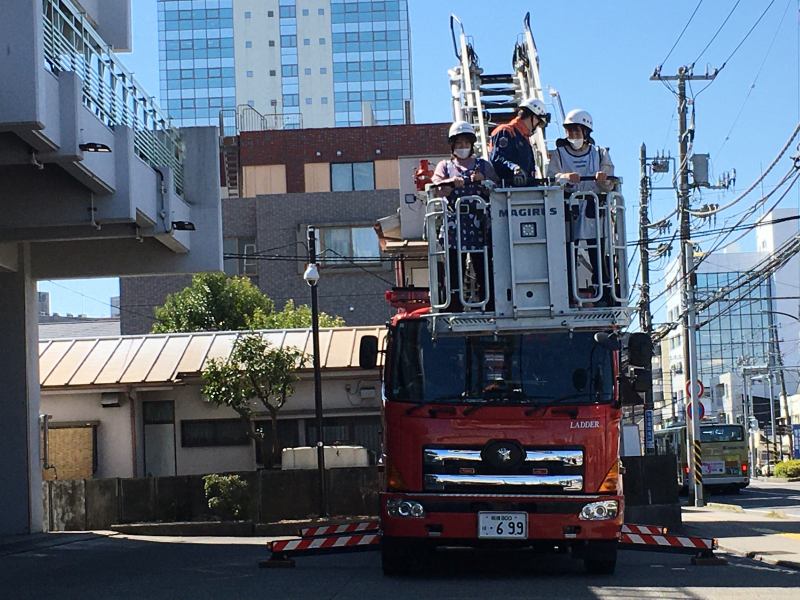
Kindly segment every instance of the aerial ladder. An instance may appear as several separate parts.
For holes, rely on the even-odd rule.
[[[531,139],[537,164],[536,179],[524,187],[498,187],[492,190],[489,202],[477,196],[462,197],[450,203],[429,189],[426,201],[425,230],[428,246],[431,310],[437,331],[447,333],[550,327],[592,327],[625,326],[629,321],[624,201],[618,180],[611,192],[577,191],[570,194],[547,178],[548,144],[543,128],[537,128]],[[556,114],[564,119],[559,93],[551,89],[546,96],[540,73],[539,58],[528,13],[513,51],[511,73],[492,74],[484,72],[473,43],[457,16],[450,15],[451,37],[458,62],[449,72],[453,119],[470,122],[476,131],[476,153],[488,160],[490,134],[495,127],[512,119],[521,100],[537,99],[551,106]],[[461,229],[477,224],[486,227],[487,244],[481,249],[461,247]],[[589,239],[576,239],[576,221],[590,213],[594,222]],[[456,235],[445,235],[448,217],[455,221]]]

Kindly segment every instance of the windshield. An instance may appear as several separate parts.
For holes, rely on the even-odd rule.
[[[701,443],[718,442],[736,442],[744,440],[743,427],[740,425],[716,425],[714,426],[701,426],[700,433]]]
[[[400,322],[395,330],[387,391],[391,400],[430,403],[477,403],[492,402],[508,404],[606,403],[612,399],[613,380],[612,353],[595,343],[592,332],[511,334],[494,336],[438,337],[432,340],[427,320]]]

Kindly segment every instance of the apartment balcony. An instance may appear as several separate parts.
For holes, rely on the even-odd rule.
[[[4,40],[0,63],[0,188],[3,192],[3,217],[0,221],[0,269],[14,270],[17,244],[29,242],[33,278],[169,273],[221,270],[221,230],[218,138],[215,127],[176,129],[148,93],[124,67],[97,29],[96,15],[87,16],[80,5],[70,0],[18,0],[0,21],[0,39]]]

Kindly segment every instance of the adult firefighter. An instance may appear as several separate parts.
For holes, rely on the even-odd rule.
[[[519,104],[515,118],[508,123],[499,125],[492,131],[490,141],[490,160],[500,179],[509,184],[520,186],[526,185],[530,179],[535,178],[535,159],[530,137],[537,127],[545,128],[549,120],[549,115],[543,102],[537,99],[525,99]]]

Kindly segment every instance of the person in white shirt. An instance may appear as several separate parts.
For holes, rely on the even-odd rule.
[[[612,190],[615,184],[609,178],[614,176],[614,167],[607,149],[596,145],[591,135],[593,130],[593,120],[590,114],[582,109],[574,109],[567,114],[563,124],[567,137],[556,140],[556,147],[550,154],[547,175],[565,188],[568,193],[584,191],[602,194]],[[599,268],[596,247],[598,232],[597,206],[592,198],[580,198],[577,205],[572,207],[569,235],[571,241],[579,242],[585,240],[580,246],[587,250],[579,250],[578,260],[585,258],[587,251],[592,273],[592,285],[599,285]],[[607,294],[604,294],[604,302],[608,302]]]

